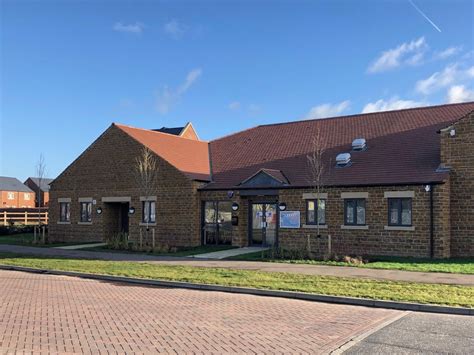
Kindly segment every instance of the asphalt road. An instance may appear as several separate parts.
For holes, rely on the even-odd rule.
[[[474,316],[445,315],[424,313],[410,313],[402,318],[373,333],[344,352],[344,354],[474,354]]]

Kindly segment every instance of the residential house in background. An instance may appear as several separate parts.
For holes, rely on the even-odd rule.
[[[36,177],[30,177],[23,183],[36,193],[36,197],[35,202],[36,207],[48,207],[49,201],[49,191],[50,187],[49,184],[54,180],[50,178],[42,178],[40,183],[40,179]],[[38,194],[40,191],[41,195]],[[41,202],[39,204],[39,199]],[[40,200],[38,197],[41,197]]]
[[[137,242],[142,228],[147,225],[155,231],[156,243],[160,246],[197,246],[203,244],[230,244],[241,247],[250,245],[279,246],[286,249],[310,249],[314,253],[325,254],[330,239],[335,254],[381,255],[446,258],[474,255],[474,102],[463,103],[258,126],[208,142],[202,141],[194,134],[184,138],[182,129],[163,128],[159,130],[136,128],[114,123],[51,183],[50,223],[49,228],[50,238],[57,241],[80,241],[99,240],[121,231],[129,234],[131,241]],[[133,176],[133,167],[144,146],[154,153],[159,166],[156,192],[151,196],[141,196]],[[321,144],[324,148],[322,186],[318,194],[313,186],[308,158],[313,152],[314,136],[321,135]],[[150,243],[151,236],[147,234],[145,243]]]
[[[0,176],[0,208],[35,208],[35,192],[15,178],[11,177],[4,177]]]

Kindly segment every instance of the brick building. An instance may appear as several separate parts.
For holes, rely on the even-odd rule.
[[[36,207],[48,207],[49,203],[49,188],[50,190],[49,184],[54,180],[50,178],[42,178],[40,179],[36,177],[30,177],[23,184],[27,186],[33,191],[35,191],[36,195],[35,202]]]
[[[331,250],[339,254],[388,255],[427,257],[474,256],[474,103],[465,103],[259,126],[209,142],[200,141],[190,124],[184,127],[149,130],[113,124],[51,184],[50,235],[55,240],[100,240],[109,234],[124,231],[136,242],[146,223],[153,228],[157,245],[176,246],[195,246],[203,244],[262,245],[278,245],[286,249],[311,248],[312,252],[324,254],[331,242]],[[152,196],[142,197],[133,176],[133,165],[145,145],[155,154],[159,167],[156,192]],[[308,157],[315,155],[315,137],[320,137],[317,147],[324,149],[320,160],[322,168],[321,184],[318,194]]]
[[[35,207],[35,192],[28,187],[21,183],[18,179],[11,177],[0,177],[0,208],[31,208]]]

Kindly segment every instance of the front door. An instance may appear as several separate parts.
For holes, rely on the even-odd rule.
[[[129,203],[121,203],[120,206],[120,213],[119,224],[120,232],[128,234],[129,230]]]
[[[277,207],[276,203],[251,203],[251,219],[250,240],[250,244],[253,245],[272,246],[276,244],[277,234]]]

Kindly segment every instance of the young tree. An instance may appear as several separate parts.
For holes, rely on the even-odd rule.
[[[309,169],[310,177],[309,175],[310,183],[316,194],[315,219],[316,224],[317,228],[317,235],[320,236],[320,227],[319,222],[318,213],[320,202],[320,193],[324,186],[323,183],[323,179],[325,171],[325,165],[323,160],[323,156],[326,150],[319,126],[318,126],[312,140],[311,150],[307,157]]]
[[[144,197],[147,202],[156,190],[157,185],[158,167],[157,161],[153,153],[147,147],[143,147],[140,154],[135,161],[135,167],[134,171],[135,179],[140,191],[140,195]],[[146,227],[147,235],[149,230],[149,218],[145,218]]]
[[[46,171],[46,166],[44,157],[42,153],[41,153],[38,161],[35,168],[35,174],[38,180],[37,195],[37,200],[36,198],[37,203],[38,213],[38,229],[40,232],[41,228],[41,215],[42,193],[42,184],[45,177]],[[43,244],[45,241],[43,237],[43,239]],[[36,232],[35,235],[36,237]],[[44,237],[44,232],[43,235]]]
[[[320,238],[319,208],[321,203],[321,193],[324,187],[324,176],[327,164],[323,161],[326,150],[326,144],[322,135],[320,127],[318,126],[312,140],[310,153],[307,156],[310,184],[316,195],[315,215],[315,219],[317,232],[317,237]],[[328,258],[331,254],[331,238],[328,234]],[[310,253],[310,242],[308,237],[308,248]]]

